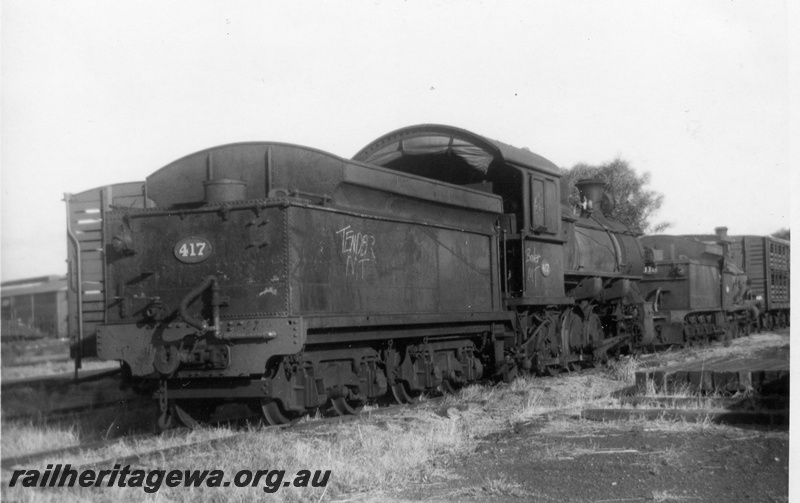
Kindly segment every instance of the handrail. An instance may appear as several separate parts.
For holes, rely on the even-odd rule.
[[[82,286],[82,261],[80,245],[80,241],[72,230],[72,222],[70,206],[70,199],[73,194],[65,193],[64,198],[66,204],[67,226],[68,237],[75,247],[75,253],[77,293],[77,319],[78,323],[77,344],[75,363],[75,379],[77,380],[79,370],[82,366],[83,332],[84,332],[83,319]]]

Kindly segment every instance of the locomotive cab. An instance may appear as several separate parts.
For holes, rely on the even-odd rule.
[[[503,292],[507,306],[542,306],[572,302],[564,293],[563,269],[561,247],[564,242],[559,212],[560,174],[558,167],[546,159],[525,149],[520,149],[483,137],[462,129],[437,125],[418,125],[394,131],[372,142],[354,156],[356,160],[444,182],[489,192],[502,197],[503,215],[498,221],[501,230]]]

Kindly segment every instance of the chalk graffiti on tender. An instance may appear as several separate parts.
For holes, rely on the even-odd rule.
[[[259,297],[268,294],[268,293],[277,296],[278,292],[276,288],[274,287],[267,287],[265,290],[261,291],[258,295]]]
[[[376,242],[374,235],[354,231],[349,224],[335,233],[341,236],[341,252],[346,258],[346,275],[352,275],[363,280],[365,272],[365,266],[369,263],[375,261],[374,247]]]

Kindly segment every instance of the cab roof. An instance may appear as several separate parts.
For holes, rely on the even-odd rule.
[[[472,168],[485,174],[494,161],[543,172],[560,177],[560,170],[555,164],[543,157],[524,149],[514,147],[498,141],[489,139],[466,130],[450,126],[433,124],[422,124],[402,128],[391,132],[376,139],[360,150],[353,158],[357,161],[384,166],[403,158],[427,155],[448,154],[457,156]]]

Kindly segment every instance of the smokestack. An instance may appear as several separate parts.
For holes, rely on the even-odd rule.
[[[716,227],[715,229],[715,233],[719,241],[727,241],[728,239],[728,228],[724,226],[720,226],[722,227]]]
[[[579,191],[581,202],[582,205],[586,200],[586,206],[585,211],[590,214],[594,209],[598,209],[603,215],[602,202],[606,186],[605,182],[599,179],[581,179],[575,184]]]

